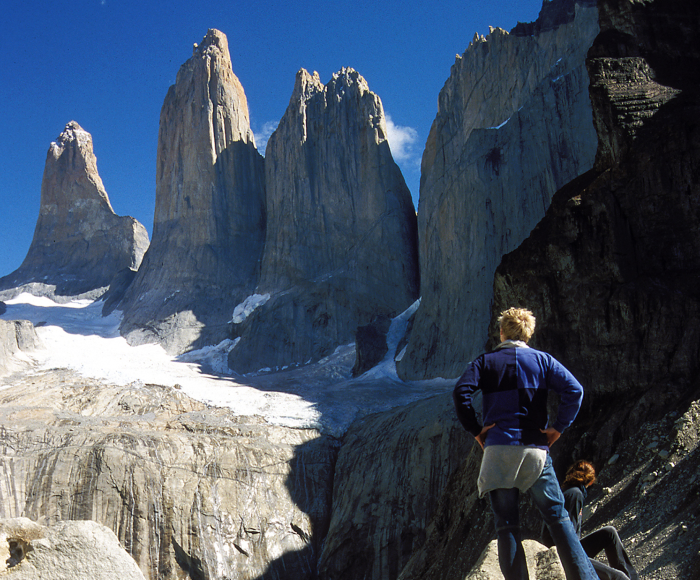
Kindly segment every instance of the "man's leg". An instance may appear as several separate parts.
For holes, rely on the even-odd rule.
[[[520,536],[518,504],[519,491],[516,487],[511,489],[497,489],[489,492],[489,497],[494,516],[494,520],[498,541],[499,563],[505,580],[529,580],[525,555]]]
[[[604,550],[608,561],[611,567],[621,571],[632,580],[638,580],[638,574],[633,566],[616,529],[612,526],[605,526],[581,539],[582,546],[589,557],[593,558],[599,553]]]
[[[568,580],[597,580],[597,575],[588,557],[582,547],[572,523],[564,506],[564,498],[558,483],[552,464],[550,455],[548,455],[542,474],[529,490],[531,496],[546,524],[557,547],[558,554]]]

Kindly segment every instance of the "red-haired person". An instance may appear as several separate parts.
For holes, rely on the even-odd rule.
[[[612,526],[605,526],[581,538],[581,544],[589,557],[598,575],[601,580],[638,580],[638,574],[633,566],[616,529]],[[594,466],[590,462],[580,459],[568,468],[562,486],[566,508],[577,533],[580,538],[583,519],[583,508],[587,495],[587,488],[596,481],[596,474]],[[601,551],[605,551],[609,566],[594,559]]]

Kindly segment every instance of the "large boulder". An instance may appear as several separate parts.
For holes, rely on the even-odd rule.
[[[2,577],[14,580],[112,580],[144,580],[144,576],[134,560],[122,547],[113,531],[93,521],[62,521],[48,527],[37,524],[26,518],[0,520],[0,573]]]
[[[418,224],[420,241],[421,301],[406,353],[399,365],[399,374],[405,378],[457,377],[466,363],[483,351],[493,292],[493,275],[503,255],[519,246],[543,216],[555,191],[593,166],[597,141],[592,119],[585,56],[599,30],[595,0],[555,0],[544,3],[539,19],[531,25],[519,25],[510,33],[494,28],[486,38],[477,36],[462,56],[458,56],[439,98],[437,111],[423,154]]]
[[[32,243],[22,264],[16,271],[0,279],[0,290],[22,287],[35,294],[71,296],[84,294],[99,289],[103,292],[117,273],[124,269],[137,270],[148,245],[147,230],[134,218],[117,216],[113,210],[99,174],[93,149],[92,136],[72,120],[49,148],[42,181],[40,209]]]
[[[302,69],[297,75],[291,102],[266,147],[267,234],[257,295],[268,297],[246,320],[234,321],[234,333],[241,339],[230,355],[230,367],[239,372],[255,371],[263,367],[273,368],[320,359],[340,345],[352,342],[356,328],[381,315],[396,316],[416,300],[418,288],[416,217],[410,193],[389,149],[384,111],[379,97],[370,91],[366,81],[353,69],[342,69],[324,86],[318,77]]]
[[[195,345],[215,344],[227,337],[231,312],[257,285],[265,230],[263,158],[257,151],[250,126],[247,100],[242,86],[233,72],[226,35],[212,28],[178,71],[175,85],[170,87],[161,110],[157,157],[156,198],[152,242],[137,275],[121,301],[113,306],[123,310],[122,334],[133,344],[159,341],[169,352],[180,353]]]

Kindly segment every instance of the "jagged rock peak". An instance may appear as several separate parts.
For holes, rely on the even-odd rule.
[[[50,144],[44,178],[50,171],[49,164],[51,160],[58,163],[65,154],[66,158],[65,168],[73,171],[77,180],[79,173],[84,173],[88,181],[93,187],[86,186],[69,188],[71,189],[42,186],[42,206],[56,200],[56,197],[61,197],[69,204],[74,204],[86,199],[93,199],[98,200],[106,205],[113,214],[112,208],[102,181],[98,173],[91,134],[82,128],[76,121],[72,120],[65,127],[57,139]]]
[[[593,165],[597,143],[592,117],[585,57],[599,29],[597,9],[576,4],[573,21],[528,37],[492,31],[487,40],[478,39],[456,61],[438,99],[438,110],[423,153],[418,225],[420,233],[422,298],[405,356],[397,367],[405,378],[449,377],[461,374],[463,365],[483,350],[494,272],[503,254],[516,248],[542,217],[555,191]],[[566,12],[574,0],[555,0],[548,7]]]
[[[22,287],[38,282],[39,286],[26,287],[25,291],[52,296],[77,295],[106,288],[117,273],[125,269],[137,269],[148,246],[148,235],[144,226],[133,218],[116,216],[98,172],[96,158],[94,154],[92,136],[75,121],[71,121],[49,147],[41,187],[40,209],[33,240],[26,257],[19,269],[0,280],[0,290]]]
[[[194,43],[193,48],[193,57],[203,54],[209,50],[218,50],[223,54],[225,54],[230,61],[230,55],[228,47],[228,43],[226,35],[222,32],[216,29],[209,29],[200,44]]]
[[[293,90],[289,105],[291,107],[297,105],[301,107],[314,95],[323,91],[324,86],[320,79],[318,72],[314,71],[313,75],[302,67],[297,73]]]
[[[203,344],[215,344],[227,337],[226,323],[233,308],[253,290],[257,283],[265,229],[265,201],[264,160],[257,150],[249,121],[247,100],[242,86],[232,69],[226,35],[212,28],[178,71],[176,83],[168,91],[161,110],[158,145],[153,240],[142,266],[118,307],[125,313],[121,331],[132,342],[158,341],[175,354],[185,350],[198,340]]]
[[[266,182],[266,239],[257,294],[270,294],[270,300],[234,331],[242,336],[228,363],[239,373],[319,359],[352,340],[357,326],[367,324],[377,315],[397,315],[416,300],[418,287],[415,209],[401,172],[390,154],[382,102],[357,71],[344,67],[323,86],[318,75],[299,70],[290,104],[267,145],[265,162]]]
[[[254,136],[249,124],[249,112],[246,95],[242,85],[234,73],[226,35],[217,29],[209,29],[200,44],[194,43],[192,57],[181,66],[176,77],[175,91],[182,93],[183,88],[193,86],[193,83],[199,83],[203,80],[207,83],[202,102],[211,114],[224,104],[224,94],[228,93],[228,100],[233,101],[234,107],[229,107],[229,115],[234,124],[232,130],[216,133],[216,138],[222,135],[227,137],[214,152],[214,156],[233,141],[241,140],[247,143],[254,143]],[[213,118],[210,123],[215,124]],[[198,99],[195,92],[194,98]]]

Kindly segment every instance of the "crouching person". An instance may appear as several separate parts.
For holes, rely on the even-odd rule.
[[[550,447],[573,421],[579,410],[583,395],[583,388],[570,372],[549,354],[530,348],[527,344],[535,330],[535,318],[529,310],[512,308],[501,313],[499,319],[501,343],[491,352],[481,355],[471,363],[456,384],[453,395],[458,417],[463,426],[473,435],[484,451],[478,482],[480,496],[488,494],[493,512],[497,535],[500,567],[506,580],[521,580],[529,578],[520,532],[518,507],[519,493],[528,491],[551,533],[568,580],[596,580],[597,576],[569,518],[548,451]],[[549,427],[547,413],[547,394],[550,389],[559,394],[561,398],[557,419]],[[473,405],[473,396],[479,389],[483,394],[483,424],[479,423]]]

